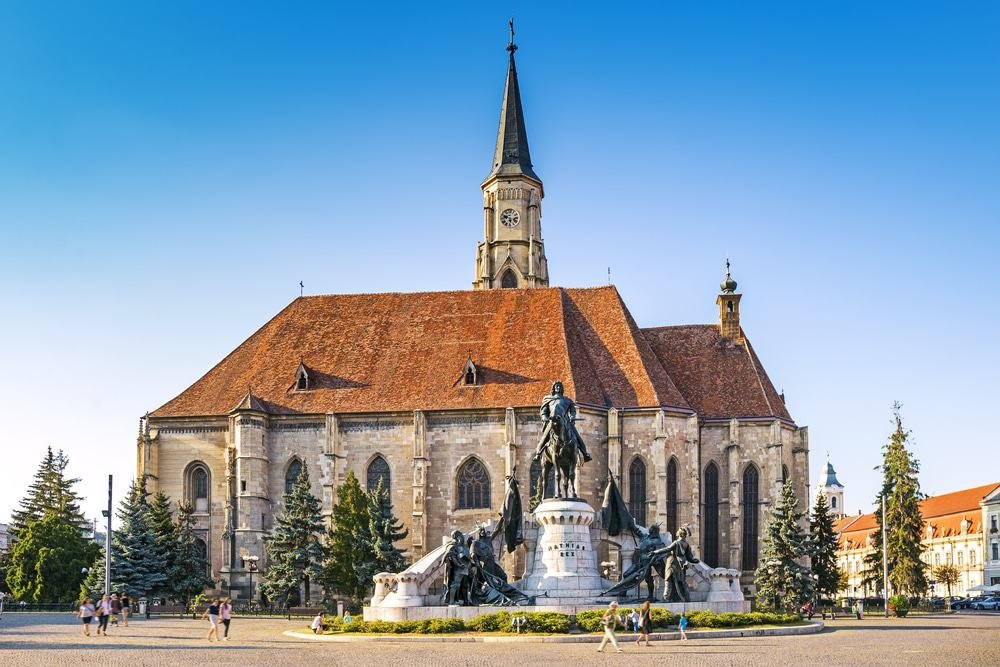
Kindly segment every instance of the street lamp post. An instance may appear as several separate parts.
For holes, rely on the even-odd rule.
[[[258,564],[259,557],[255,556],[248,556],[244,559],[246,562],[249,575],[249,593],[250,603],[252,604],[254,598],[253,591],[253,573],[258,571]]]

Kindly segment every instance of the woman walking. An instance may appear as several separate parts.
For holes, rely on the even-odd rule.
[[[95,607],[89,597],[85,597],[76,615],[81,619],[83,626],[83,635],[89,637],[90,635],[90,626],[95,613]]]
[[[98,621],[97,634],[100,635],[107,636],[107,629],[111,611],[111,603],[108,595],[104,593],[96,606],[96,614]]]
[[[232,599],[227,597],[220,606],[220,614],[224,629],[224,634],[223,639],[228,642],[229,639],[228,635],[232,614]]]
[[[620,621],[619,615],[617,610],[618,604],[614,601],[609,604],[609,608],[602,617],[601,621],[604,629],[604,635],[597,650],[599,652],[603,652],[605,646],[610,642],[614,647],[618,653],[623,653],[623,650],[619,647],[615,633],[615,630]]]
[[[650,646],[649,640],[649,636],[651,629],[651,612],[650,603],[647,599],[643,604],[639,615],[638,628],[639,635],[635,643],[639,646],[640,640],[645,639],[645,646]]]
[[[128,620],[129,614],[131,610],[131,604],[130,599],[127,592],[123,591],[121,596],[122,618],[124,627],[128,627]]]
[[[212,641],[213,635],[214,635],[216,642],[220,640],[218,632],[218,628],[220,608],[219,598],[213,598],[210,604],[203,615],[202,619],[207,618],[210,622],[210,629],[207,636],[207,641]]]

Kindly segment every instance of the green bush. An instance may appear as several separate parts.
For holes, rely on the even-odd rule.
[[[519,613],[515,612],[511,616],[521,616],[526,617],[526,621],[519,631],[526,632],[552,634],[564,634],[568,632],[571,625],[569,615],[556,612],[533,612]],[[517,628],[508,622],[507,628],[500,628],[505,632],[517,632]]]
[[[445,634],[463,631],[465,627],[463,620],[458,618],[436,618],[434,619],[429,619],[425,632],[428,634]]]
[[[666,609],[651,607],[651,612],[650,616],[653,629],[666,629],[676,626],[679,620],[679,616]]]
[[[582,631],[590,633],[602,631],[601,617],[604,615],[604,610],[586,610],[577,613],[576,618],[577,623]]]
[[[494,613],[481,615],[473,618],[466,621],[466,626],[469,630],[477,632],[493,632],[504,631],[510,626],[512,617],[510,613],[506,611],[500,611]]]

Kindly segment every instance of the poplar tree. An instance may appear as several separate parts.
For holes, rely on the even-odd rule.
[[[923,498],[918,481],[919,464],[906,447],[912,433],[903,426],[900,411],[901,405],[897,403],[892,407],[896,427],[889,440],[883,447],[882,486],[875,500],[876,529],[873,535],[872,550],[865,558],[864,585],[881,591],[883,579],[882,499],[885,498],[886,518],[886,556],[891,592],[921,596],[928,588],[927,565],[921,558],[923,547],[921,543],[923,524],[919,502]]]
[[[380,477],[377,487],[370,493],[369,512],[369,531],[372,550],[371,557],[371,576],[381,572],[400,572],[406,567],[405,550],[396,547],[395,543],[405,538],[409,533],[394,515],[389,491],[384,486],[383,481]]]
[[[818,594],[822,597],[835,598],[839,588],[840,573],[837,562],[837,535],[834,528],[834,519],[830,513],[825,494],[819,493],[817,497],[812,510],[810,525],[809,549],[811,562],[811,568],[816,580],[816,587]]]
[[[268,558],[268,564],[261,590],[270,600],[287,605],[294,598],[300,584],[304,584],[306,604],[310,600],[310,583],[320,578],[322,573],[323,549],[319,539],[323,529],[320,501],[311,493],[308,466],[303,462],[299,477],[283,497],[284,511],[277,519],[271,534],[263,538]]]
[[[141,478],[131,484],[128,495],[121,502],[118,510],[119,528],[113,531],[112,544],[112,584],[115,589],[121,590],[138,599],[149,596],[162,590],[167,578],[165,570],[169,555],[161,546],[150,524],[148,495],[145,479]]]
[[[758,600],[762,608],[779,611],[794,612],[813,597],[815,585],[810,568],[799,563],[809,555],[810,543],[799,522],[806,513],[798,510],[798,501],[792,483],[786,482],[782,487],[781,496],[771,515],[760,559],[760,564],[755,573]]]
[[[168,571],[167,588],[172,597],[180,601],[187,607],[191,599],[215,583],[208,573],[208,564],[203,551],[198,544],[198,539],[193,529],[194,521],[193,515],[194,509],[190,502],[177,502],[177,521],[171,526],[173,539],[171,545],[170,567]]]
[[[370,511],[370,498],[362,488],[352,470],[337,491],[337,501],[332,510],[332,521],[326,537],[325,558],[323,566],[323,583],[329,592],[335,592],[357,601],[362,600],[373,583],[371,578],[374,573],[371,567],[365,567],[365,563],[370,563],[373,559]]]

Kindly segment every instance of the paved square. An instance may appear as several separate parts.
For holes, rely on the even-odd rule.
[[[305,628],[307,620],[233,619],[231,642],[206,643],[207,622],[176,618],[133,621],[129,628],[111,628],[108,637],[82,637],[79,623],[71,615],[5,614],[0,622],[0,664],[38,666],[84,664],[141,666],[146,665],[285,665],[289,666],[334,665],[466,665],[558,665],[621,664],[730,665],[935,665],[1000,665],[1000,614],[932,615],[890,620],[874,617],[833,621],[823,633],[798,637],[772,637],[728,639],[693,639],[685,643],[666,641],[645,649],[623,642],[624,655],[595,653],[596,644],[566,644],[407,643],[391,640],[350,644],[308,641],[282,635],[283,630]]]

